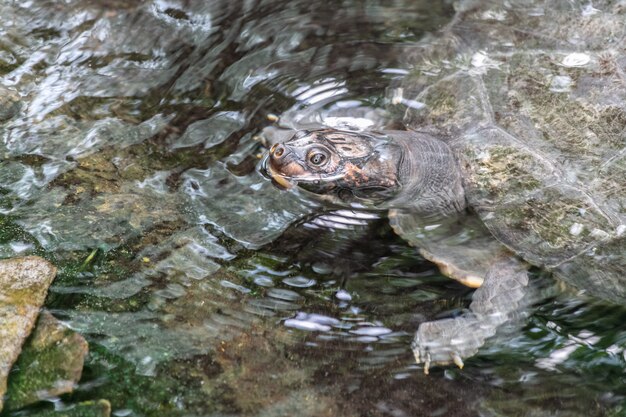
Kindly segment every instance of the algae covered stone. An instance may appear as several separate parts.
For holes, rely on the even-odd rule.
[[[18,93],[0,86],[0,121],[4,121],[9,119],[15,116],[19,110],[20,106],[21,106],[20,97]]]
[[[3,403],[2,399],[6,390],[8,373],[19,354],[26,339],[29,335],[34,325],[46,296],[48,288],[56,274],[56,268],[44,259],[37,257],[25,257],[0,261],[0,408]]]
[[[49,313],[44,311],[40,316],[33,334],[26,343],[10,377],[6,398],[6,409],[14,410],[36,402],[73,391],[75,385],[80,379],[82,372],[85,357],[88,351],[88,344],[82,336],[70,330]]]

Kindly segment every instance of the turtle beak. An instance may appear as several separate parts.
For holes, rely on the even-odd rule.
[[[270,149],[264,165],[267,175],[279,186],[286,189],[291,188],[297,184],[292,178],[304,175],[306,172],[304,168],[298,161],[298,156],[296,152],[291,149],[289,145],[285,144],[274,144]]]

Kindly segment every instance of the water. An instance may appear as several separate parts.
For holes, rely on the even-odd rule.
[[[5,257],[37,253],[53,261],[60,269],[46,307],[89,340],[91,353],[76,393],[20,411],[5,411],[3,415],[35,415],[43,409],[62,408],[86,400],[109,399],[115,416],[286,416],[596,416],[624,414],[626,310],[556,288],[551,278],[536,270],[536,280],[544,296],[521,327],[497,338],[461,369],[436,368],[426,377],[408,349],[414,331],[421,321],[456,314],[470,303],[470,291],[443,277],[391,231],[384,218],[344,230],[312,227],[317,204],[278,190],[254,170],[264,149],[256,137],[275,113],[287,124],[305,124],[342,115],[348,109],[376,122],[385,106],[385,88],[404,71],[400,59],[426,33],[445,25],[454,14],[449,3],[402,1],[251,1],[225,2],[157,1],[110,2],[90,1],[0,2],[0,85],[20,94],[21,106],[14,117],[0,124],[2,211],[0,253]]]

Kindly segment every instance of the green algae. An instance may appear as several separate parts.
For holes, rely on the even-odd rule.
[[[443,79],[425,89],[414,100],[422,105],[407,112],[403,121],[409,126],[423,127],[436,126],[442,132],[454,137],[474,130],[489,123],[490,115],[481,99],[482,94],[481,85],[478,81],[466,73],[459,73]],[[413,100],[415,97],[406,97]]]
[[[50,313],[44,312],[40,316],[32,335],[25,345],[10,375],[5,405],[6,410],[15,410],[48,398],[71,392],[81,376],[84,359],[88,351],[87,343],[83,337],[71,331],[55,319]]]
[[[559,64],[562,56],[554,52],[518,52],[512,56],[497,70],[490,71],[483,78],[497,122],[518,139],[559,158],[568,158],[576,168],[576,163],[582,161],[586,166],[578,167],[580,174],[593,173],[609,158],[622,149],[626,117],[620,103],[620,98],[623,80],[616,74],[602,73],[602,55],[598,58],[600,63],[589,68],[566,68]],[[554,79],[567,79],[567,86],[560,89],[553,86]]]
[[[177,397],[185,400],[195,394],[177,380],[176,375],[165,372],[156,378],[152,376],[144,376],[136,373],[134,365],[95,343],[91,343],[89,356],[86,361],[83,377],[84,381],[101,380],[90,392],[79,391],[74,394],[74,402],[91,400],[94,396],[107,399],[114,409],[137,410],[146,416],[179,415],[184,414],[177,410],[176,403]]]
[[[550,180],[550,176],[540,166],[531,154],[513,146],[496,145],[473,151],[471,166],[468,170],[469,178],[464,179],[477,193],[485,193],[499,202],[505,201],[513,196],[522,195],[537,189]],[[548,178],[542,178],[540,174],[544,174]]]
[[[215,414],[250,416],[266,413],[272,414],[272,408],[288,408],[302,416],[333,416],[330,396],[322,394],[310,380],[313,375],[308,366],[301,366],[297,356],[285,350],[285,344],[290,338],[284,330],[276,332],[270,328],[254,328],[251,333],[218,344],[212,353],[173,360],[160,364],[155,371],[157,377],[139,375],[128,362],[97,345],[93,346],[82,378],[87,381],[107,375],[90,393],[75,393],[74,402],[84,397],[97,395],[108,399],[115,410],[126,410],[146,416],[201,416]],[[268,380],[259,379],[260,374],[268,376]],[[281,376],[278,380],[270,375]]]

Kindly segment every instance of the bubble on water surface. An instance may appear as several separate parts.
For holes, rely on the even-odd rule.
[[[330,331],[332,327],[338,326],[341,323],[337,319],[323,315],[300,312],[294,318],[285,320],[284,324],[288,327],[292,327],[301,330],[326,332]]]
[[[270,297],[281,300],[290,301],[295,301],[300,299],[303,297],[298,293],[291,290],[275,288],[272,288],[267,291],[267,296]]]
[[[254,284],[263,287],[270,287],[274,286],[274,281],[270,277],[264,276],[258,276],[254,278]]]
[[[585,53],[580,53],[572,53],[566,56],[562,61],[562,65],[566,67],[581,67],[587,65],[591,61],[591,57]]]
[[[361,327],[355,330],[351,330],[350,333],[358,335],[369,336],[380,336],[388,334],[392,332],[392,330],[384,327],[374,326],[370,327]]]
[[[285,326],[295,328],[299,330],[313,331],[328,332],[332,327],[325,325],[304,320],[289,319],[284,322]]]
[[[336,292],[335,295],[336,298],[342,301],[350,301],[352,300],[352,296],[347,291],[342,289]]]
[[[223,287],[232,289],[237,291],[243,294],[246,294],[251,292],[251,290],[241,285],[235,284],[231,282],[226,280],[224,280],[220,281],[220,283]]]
[[[295,277],[291,277],[283,279],[282,282],[292,287],[301,288],[306,288],[314,286],[317,282],[316,280],[309,278],[301,276],[297,276]]]

